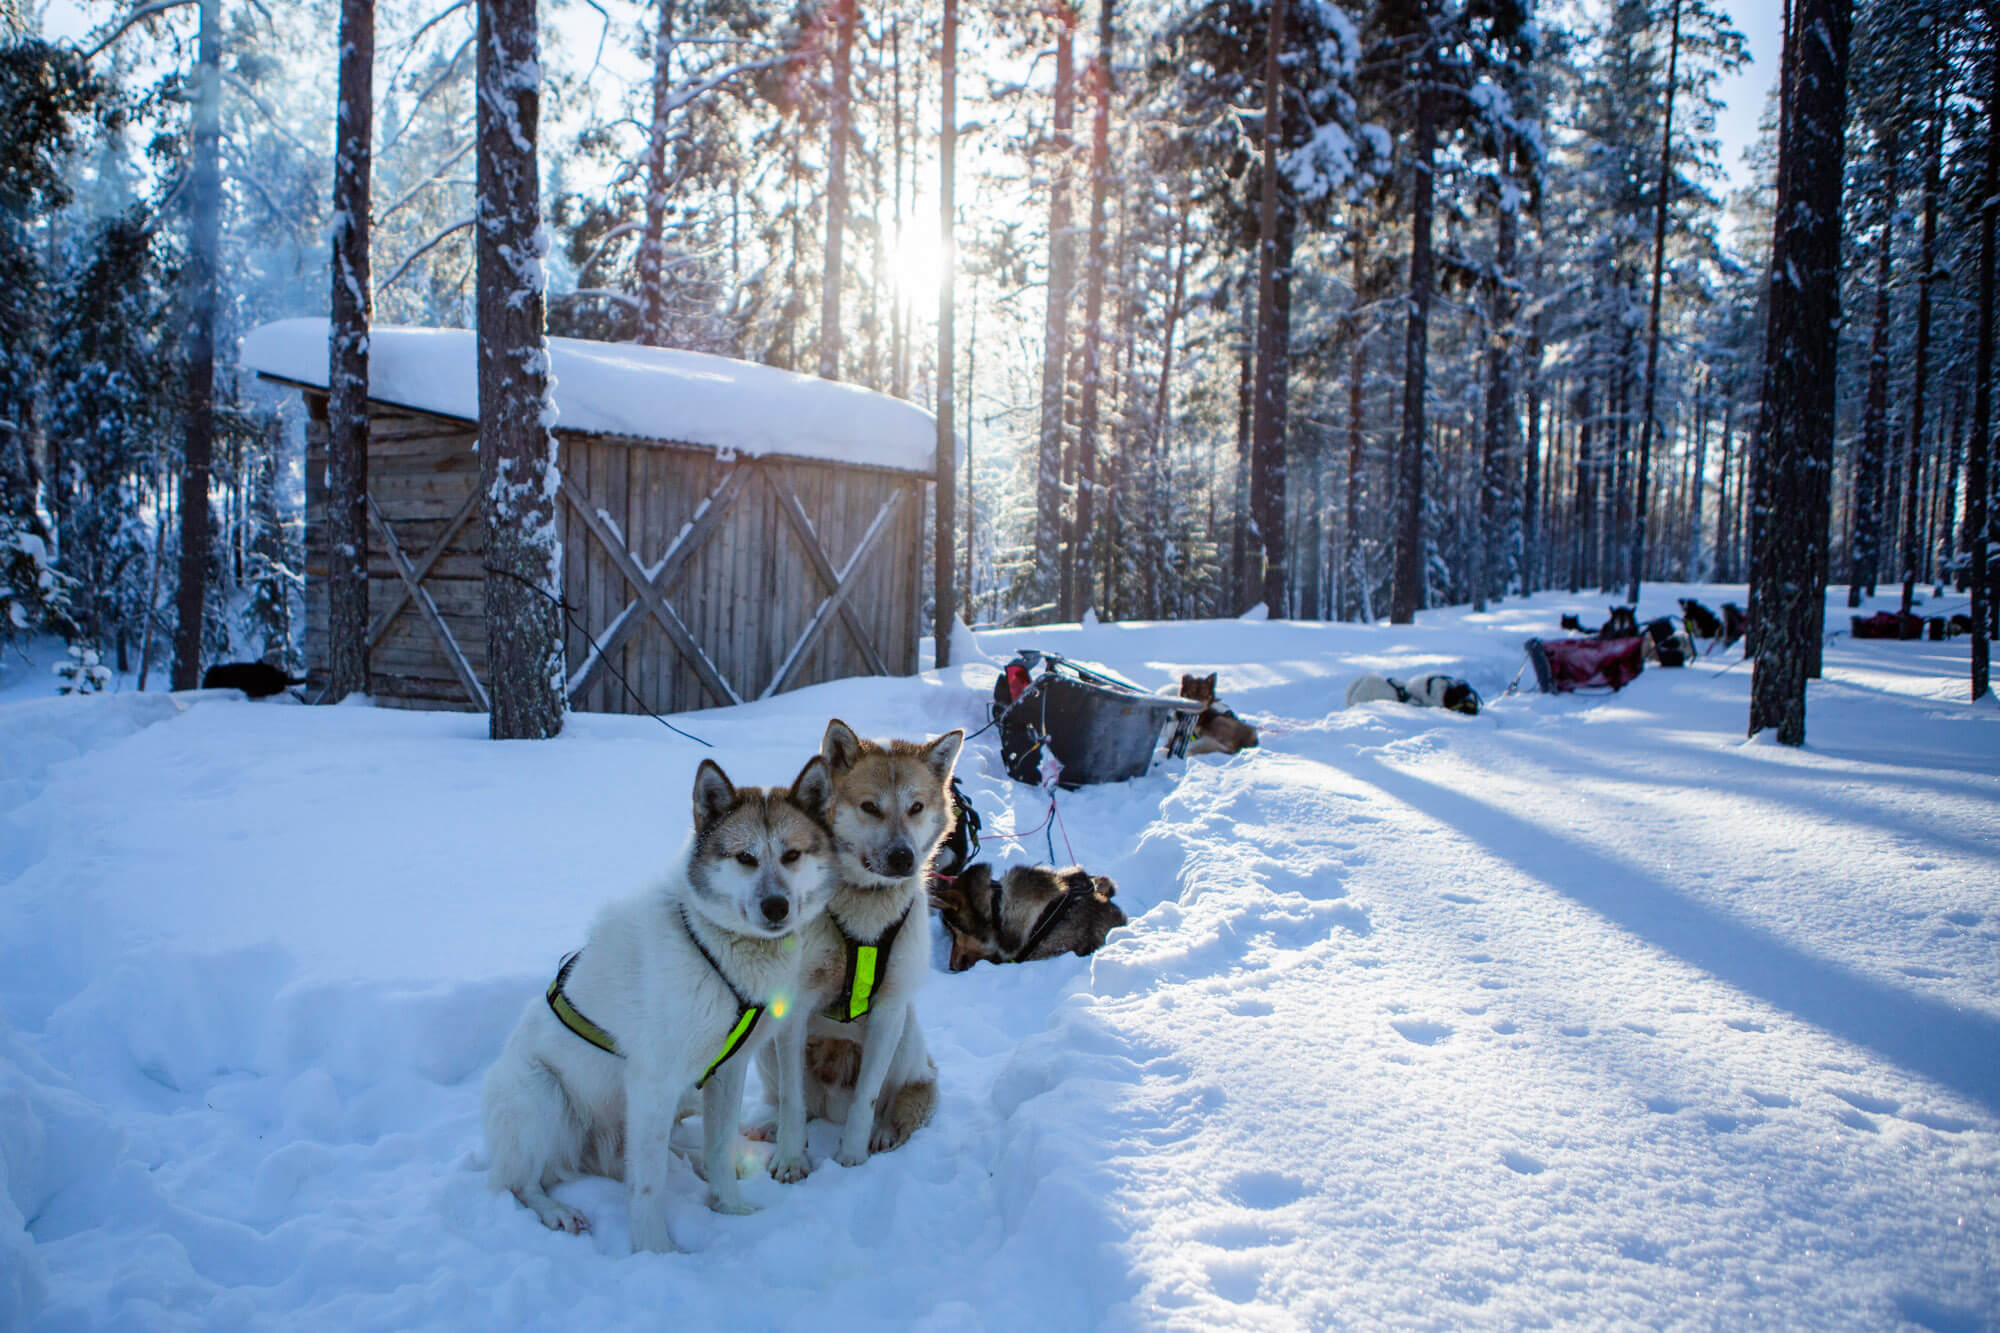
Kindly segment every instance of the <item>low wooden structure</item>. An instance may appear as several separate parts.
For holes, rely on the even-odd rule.
[[[736,703],[819,682],[858,674],[912,674],[917,668],[925,472],[771,452],[752,457],[710,445],[557,427],[570,704],[579,711],[668,713]],[[476,429],[469,420],[404,405],[373,402],[369,456],[370,689],[378,703],[391,706],[485,711],[487,650]],[[306,627],[309,699],[326,683],[328,628],[325,498],[326,402],[322,386],[264,372],[303,390],[308,409]]]

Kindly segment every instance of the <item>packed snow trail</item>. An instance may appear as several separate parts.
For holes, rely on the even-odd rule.
[[[672,1224],[688,1255],[630,1255],[620,1185],[587,1179],[560,1191],[594,1218],[588,1237],[557,1236],[484,1184],[477,1083],[512,1023],[602,901],[640,886],[679,846],[698,749],[643,719],[579,716],[554,743],[494,746],[481,718],[134,695],[0,705],[0,1329],[634,1327],[638,1326],[1012,1328],[1514,1327],[1524,1324],[1985,1328],[2000,1320],[2000,708],[1962,703],[1964,644],[1834,642],[1801,751],[1741,739],[1749,668],[1650,671],[1616,697],[1501,696],[1524,638],[1600,601],[1549,596],[1397,627],[1235,622],[1027,630],[979,636],[995,659],[1027,644],[1098,660],[1147,683],[1219,668],[1224,699],[1266,730],[1261,750],[1161,765],[1143,779],[1063,795],[1058,826],[1018,842],[989,837],[988,858],[1045,860],[1048,842],[1116,881],[1131,922],[1092,957],[935,975],[920,1003],[944,1088],[939,1117],[900,1151],[842,1170],[814,1125],[815,1173],[796,1187],[750,1177],[755,1217],[716,1217],[685,1169]],[[739,781],[785,781],[835,714],[873,735],[977,726],[994,668],[977,664],[908,681],[844,681],[689,720]],[[1339,709],[1359,670],[1464,674],[1490,702],[1480,718],[1381,704]],[[961,765],[990,835],[1034,828],[1047,802],[1004,776],[989,732]]]

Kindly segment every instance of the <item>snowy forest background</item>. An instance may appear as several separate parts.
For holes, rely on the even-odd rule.
[[[1716,129],[1719,82],[1746,57],[1729,15],[1705,0],[1350,0],[966,0],[958,6],[954,380],[967,464],[952,538],[960,614],[973,623],[1237,615],[1257,602],[1298,618],[1370,618],[1554,587],[1622,590],[1636,579],[1743,581],[1766,322],[1779,104],[1769,106],[1746,189],[1729,190]],[[189,308],[194,118],[208,76],[219,118],[220,213],[203,659],[264,656],[298,667],[303,452],[296,405],[235,371],[236,339],[262,321],[328,311],[339,9],[334,0],[165,0],[84,4],[85,38],[50,38],[37,0],[0,0],[0,636],[53,627],[131,671],[161,671],[176,629],[188,442],[204,376]],[[783,9],[731,0],[580,0],[543,6],[542,162],[549,333],[692,347],[852,381],[934,407],[938,378],[941,7],[916,0],[812,0]],[[1824,574],[1861,585],[1939,581],[1968,548],[1981,235],[1997,29],[1988,7],[1951,0],[1856,5],[1847,104],[1838,408]],[[372,317],[381,324],[473,324],[474,13],[470,0],[375,4]],[[1269,299],[1259,302],[1260,236],[1275,256]]]

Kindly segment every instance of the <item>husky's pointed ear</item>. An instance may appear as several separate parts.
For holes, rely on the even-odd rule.
[[[736,790],[716,761],[704,759],[698,770],[693,791],[693,808],[696,827],[704,827],[727,814],[736,802]]]
[[[945,914],[959,913],[966,911],[968,901],[964,887],[957,884],[949,885],[935,884],[928,891],[929,906]]]
[[[825,760],[820,756],[816,755],[807,761],[791,784],[788,795],[793,803],[817,820],[824,821],[831,801],[831,779]]]
[[[929,743],[921,752],[924,761],[940,783],[948,783],[965,738],[964,729],[953,729]]]
[[[830,719],[823,737],[820,752],[831,774],[837,775],[852,767],[858,760],[860,753],[860,740],[852,728],[841,719]]]

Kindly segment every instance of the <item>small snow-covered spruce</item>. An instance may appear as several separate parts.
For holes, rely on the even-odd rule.
[[[72,643],[68,646],[66,659],[53,664],[52,670],[58,679],[57,691],[59,695],[88,694],[102,691],[110,684],[111,670],[100,663],[99,656],[95,649]]]

